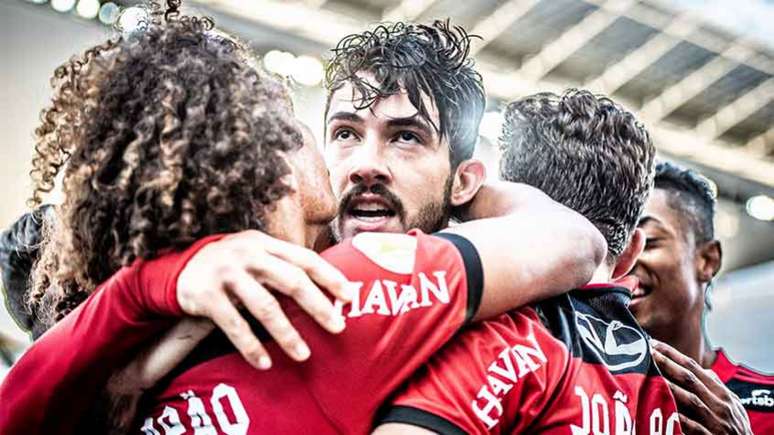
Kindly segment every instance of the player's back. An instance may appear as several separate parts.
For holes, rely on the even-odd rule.
[[[568,364],[563,379],[554,393],[555,397],[525,432],[546,433],[565,433],[569,425],[573,435],[596,433],[634,434],[672,434],[680,432],[674,399],[667,385],[652,360],[647,336],[626,308],[630,296],[628,289],[600,286],[577,290],[537,305],[536,309],[546,327],[569,353]]]
[[[215,333],[203,341],[192,353],[154,392],[139,424],[145,434],[214,433],[239,434],[291,433],[365,433],[370,430],[376,410],[392,391],[449,339],[474,314],[481,292],[481,266],[472,245],[461,237],[452,235],[436,236],[414,233],[414,235],[360,235],[325,252],[323,256],[358,286],[354,301],[341,310],[347,321],[347,329],[339,335],[332,335],[322,329],[295,304],[282,299],[283,309],[310,346],[313,355],[307,362],[297,363],[285,357],[274,342],[266,343],[275,365],[269,371],[259,371],[251,367],[220,333]]]
[[[469,327],[451,343],[445,346],[395,398],[382,423],[407,423],[436,431],[443,434],[481,433],[634,434],[671,434],[680,432],[674,399],[651,358],[647,337],[627,309],[629,290],[611,284],[586,287]]]

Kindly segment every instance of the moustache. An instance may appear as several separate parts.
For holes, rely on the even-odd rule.
[[[394,211],[402,222],[405,216],[405,210],[401,200],[382,183],[377,183],[369,185],[358,183],[343,195],[339,205],[338,215],[343,216],[349,210],[354,199],[363,194],[368,193],[380,196],[393,211]]]

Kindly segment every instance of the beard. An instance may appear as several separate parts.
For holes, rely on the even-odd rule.
[[[337,242],[342,240],[342,218],[349,210],[352,202],[356,197],[364,193],[369,193],[380,196],[390,207],[399,219],[404,232],[413,229],[418,229],[425,233],[430,234],[446,228],[452,213],[451,196],[453,181],[452,174],[445,180],[442,198],[438,201],[432,200],[423,204],[419,209],[416,214],[410,215],[399,197],[391,191],[382,183],[376,183],[369,186],[359,182],[342,196],[337,217],[331,224],[332,232]]]

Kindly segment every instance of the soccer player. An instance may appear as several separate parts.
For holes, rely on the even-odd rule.
[[[485,219],[459,225],[448,234],[375,234],[356,230],[357,236],[327,250],[323,256],[353,281],[351,304],[336,303],[349,325],[342,334],[333,337],[296,306],[279,297],[285,311],[315,349],[315,357],[301,365],[281,356],[279,338],[266,344],[276,363],[271,372],[254,370],[252,365],[265,368],[260,355],[234,328],[244,322],[231,299],[237,299],[259,320],[265,310],[277,311],[255,276],[268,255],[279,251],[307,259],[308,252],[286,242],[312,246],[325,222],[335,215],[334,199],[325,182],[325,169],[309,134],[293,119],[286,93],[275,80],[256,70],[240,45],[208,29],[195,20],[183,20],[167,25],[155,24],[100,50],[89,51],[90,61],[68,76],[74,83],[60,89],[83,92],[57,96],[68,99],[62,114],[82,121],[76,124],[52,123],[52,133],[62,128],[71,135],[42,160],[61,165],[60,152],[70,155],[63,182],[65,197],[54,238],[45,247],[69,265],[48,276],[56,291],[72,281],[91,284],[112,271],[116,272],[84,302],[36,342],[14,368],[1,388],[0,431],[33,433],[70,433],[108,375],[182,315],[210,316],[233,342],[233,348],[222,334],[209,337],[150,397],[153,407],[140,426],[144,433],[178,433],[185,430],[234,433],[295,432],[313,427],[320,432],[367,432],[377,408],[390,392],[464,324],[587,281],[601,256],[605,242],[589,222],[534,189],[516,185],[484,186],[467,206],[467,216]],[[387,121],[391,135],[379,137],[417,161],[450,155],[449,146],[436,136],[432,146],[420,145]],[[350,213],[364,222],[384,193],[372,187],[354,197]],[[375,100],[372,111],[391,115],[403,93]],[[410,222],[411,211],[401,212],[393,199],[384,222]],[[280,288],[303,306],[309,302],[297,295],[306,282],[298,281],[295,288]],[[474,194],[452,186],[451,201]],[[227,237],[220,233],[259,228],[278,239],[251,230]],[[263,274],[262,281],[274,287],[281,277]],[[342,288],[332,296],[347,297]],[[264,322],[266,331],[278,325]],[[161,255],[152,261],[134,261]]]
[[[664,374],[674,383],[673,390],[678,403],[691,409],[681,413],[681,422],[686,430],[712,434],[749,432],[749,423],[756,434],[774,433],[774,378],[732,362],[722,349],[712,349],[704,331],[702,318],[708,306],[707,293],[711,281],[721,267],[722,253],[720,242],[715,238],[713,226],[715,199],[708,182],[696,172],[665,161],[656,165],[655,190],[647,202],[639,226],[646,235],[646,245],[632,272],[639,280],[630,308],[640,324],[651,336],[663,342],[656,344],[656,359]],[[730,394],[729,389],[739,397],[750,419],[747,423],[738,400]]]
[[[646,335],[626,308],[636,284],[624,279],[644,246],[644,236],[636,226],[652,184],[655,149],[646,130],[632,114],[608,99],[597,97],[585,91],[570,91],[561,96],[543,92],[508,104],[502,138],[501,178],[530,184],[545,191],[549,196],[583,214],[600,229],[608,241],[608,255],[588,285],[564,295],[467,327],[463,333],[433,357],[392,401],[376,431],[379,435],[439,432],[445,434],[483,433],[662,434],[681,433],[676,405],[665,380],[659,374],[651,355]]]

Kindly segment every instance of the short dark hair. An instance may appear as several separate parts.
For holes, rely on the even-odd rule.
[[[647,131],[634,115],[609,99],[596,96],[587,91],[570,89],[561,96],[551,93],[540,93],[520,99],[507,105],[504,116],[505,120],[500,143],[503,153],[500,168],[500,176],[507,181],[526,183],[539,188],[555,200],[582,214],[600,230],[607,240],[609,256],[614,257],[620,255],[628,242],[629,236],[636,226],[653,183],[653,171],[655,150]]]
[[[714,226],[713,222],[716,202],[714,191],[706,177],[695,171],[667,161],[661,161],[656,165],[655,188],[667,190],[670,194],[668,200],[670,205],[674,208],[682,211],[681,216],[689,222],[695,238],[695,243],[702,243],[714,239]]]
[[[441,139],[448,137],[452,167],[472,157],[478,137],[478,129],[487,103],[481,76],[474,69],[474,60],[469,57],[470,41],[474,37],[458,26],[451,27],[448,21],[436,21],[431,25],[403,23],[381,24],[374,29],[344,37],[333,50],[333,56],[326,67],[326,86],[328,90],[326,117],[332,94],[346,83],[351,83],[359,96],[358,108],[370,107],[378,98],[384,98],[405,90],[411,103],[417,108],[420,116],[436,128]],[[421,99],[425,95],[432,99],[439,113],[439,126],[430,119],[428,108]],[[377,85],[373,85],[357,74],[367,72],[374,75]]]

